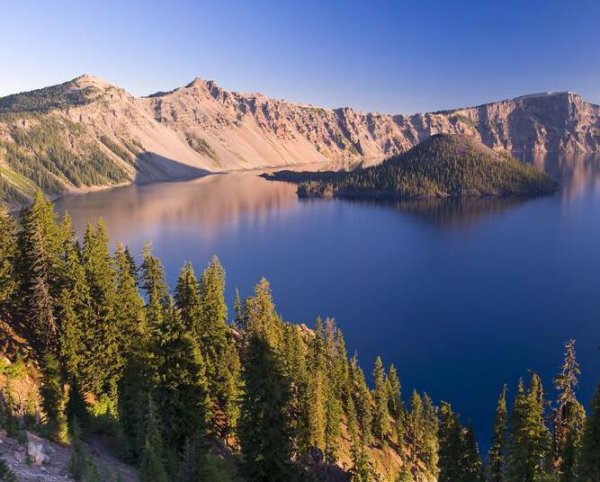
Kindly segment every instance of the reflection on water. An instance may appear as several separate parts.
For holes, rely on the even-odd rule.
[[[423,221],[441,228],[460,228],[470,224],[476,223],[494,214],[504,212],[529,200],[521,197],[503,197],[499,198],[487,197],[482,198],[435,199],[419,201],[401,202],[396,204],[396,209],[401,212],[409,214]]]
[[[58,200],[57,205],[58,211],[67,211],[73,216],[76,232],[83,233],[87,222],[94,222],[101,217],[105,220],[113,239],[127,239],[133,230],[149,233],[158,232],[175,228],[200,227],[199,234],[204,237],[215,236],[223,225],[236,225],[244,215],[256,222],[265,222],[274,215],[279,215],[297,206],[294,186],[281,183],[268,183],[254,173],[213,175],[186,182],[166,183],[125,187],[78,196],[71,196]]]
[[[544,170],[560,182],[560,194],[564,200],[572,199],[586,192],[592,191],[596,191],[600,184],[600,155],[581,154],[535,153],[537,154],[522,155],[520,159],[532,164],[541,170]]]

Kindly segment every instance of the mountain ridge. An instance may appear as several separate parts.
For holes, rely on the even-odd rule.
[[[271,98],[259,93],[238,93],[222,88],[214,81],[197,78],[186,85],[167,92],[158,92],[145,97],[137,97],[101,78],[85,74],[65,83],[0,98],[0,199],[6,204],[16,206],[24,204],[38,186],[51,196],[66,192],[78,192],[125,183],[183,179],[214,172],[314,164],[314,169],[331,168],[340,169],[377,164],[386,158],[402,153],[434,134],[447,133],[468,135],[499,152],[545,153],[549,152],[600,153],[600,106],[585,101],[575,93],[565,92],[533,94],[472,107],[411,115],[361,112],[350,107],[332,109]]]

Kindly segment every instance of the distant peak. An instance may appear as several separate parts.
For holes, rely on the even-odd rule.
[[[108,88],[113,86],[109,82],[101,78],[87,74],[83,74],[73,79],[70,83],[74,84],[79,87],[94,87],[99,89],[103,89]]]
[[[184,87],[189,88],[195,88],[193,87],[200,88],[207,88],[211,89],[216,87],[218,88],[219,87],[214,80],[208,80],[200,78],[201,77],[198,77],[194,78],[192,82],[191,82]]]

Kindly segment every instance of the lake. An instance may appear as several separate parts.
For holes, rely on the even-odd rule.
[[[58,211],[69,210],[80,235],[88,222],[104,217],[113,241],[122,240],[138,254],[146,240],[152,240],[155,254],[162,258],[170,284],[174,284],[181,265],[191,260],[199,272],[216,253],[227,271],[227,292],[231,307],[235,286],[244,295],[250,295],[254,284],[263,276],[271,282],[276,305],[286,320],[312,325],[317,316],[334,317],[345,335],[350,354],[356,350],[366,373],[371,371],[376,354],[399,369],[405,400],[413,388],[427,392],[437,401],[450,401],[465,422],[472,421],[484,447],[488,444],[496,400],[503,383],[508,383],[513,394],[519,377],[528,377],[529,368],[539,372],[552,395],[551,380],[561,366],[564,341],[575,337],[583,372],[578,396],[587,404],[600,377],[600,159],[583,157],[531,159],[561,179],[562,189],[552,196],[532,199],[474,199],[382,205],[333,200],[298,200],[292,185],[264,180],[253,173],[215,175],[191,181],[126,187],[57,200]]]

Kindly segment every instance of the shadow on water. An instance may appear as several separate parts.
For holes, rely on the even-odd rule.
[[[165,157],[153,152],[148,151],[137,154],[135,162],[136,174],[134,180],[134,184],[148,184],[153,182],[168,181],[181,181],[194,179],[209,174],[207,170],[185,164],[170,158]]]

